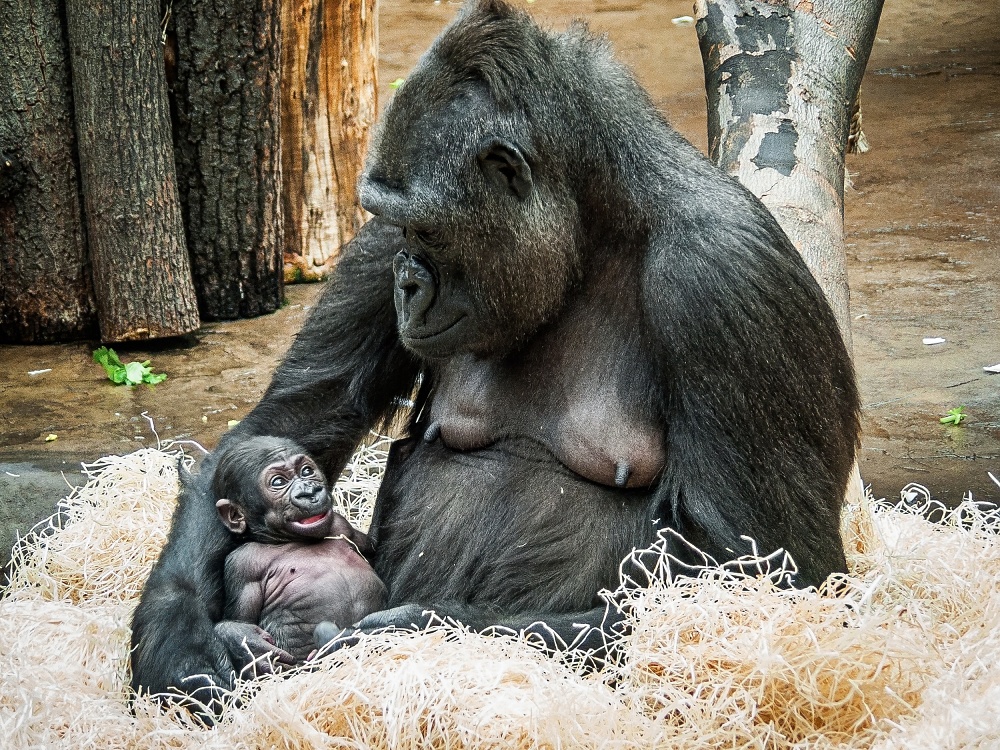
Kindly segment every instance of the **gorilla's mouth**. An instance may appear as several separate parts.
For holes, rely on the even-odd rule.
[[[323,513],[300,519],[289,523],[290,526],[300,531],[307,531],[322,525],[330,517],[330,510]]]
[[[410,340],[419,341],[428,341],[444,334],[456,327],[459,323],[467,317],[466,313],[461,313],[454,321],[435,331],[428,333],[408,333],[407,336]]]

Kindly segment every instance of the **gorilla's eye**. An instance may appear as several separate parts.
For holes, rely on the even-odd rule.
[[[434,230],[426,229],[419,229],[411,227],[404,227],[403,233],[405,238],[409,241],[423,247],[430,248],[436,247],[440,245],[441,241],[438,235]]]
[[[304,465],[300,470],[300,475],[306,477],[312,476],[315,473],[313,468],[309,465]]]
[[[269,482],[269,486],[273,488],[279,488],[284,487],[287,483],[286,479],[280,475],[274,475]]]

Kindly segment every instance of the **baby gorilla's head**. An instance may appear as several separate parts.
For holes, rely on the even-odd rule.
[[[315,462],[299,445],[290,439],[262,436],[228,448],[219,461],[214,477],[213,488],[220,517],[230,531],[260,542],[283,542],[304,539],[321,539],[329,535],[335,516],[324,475]]]

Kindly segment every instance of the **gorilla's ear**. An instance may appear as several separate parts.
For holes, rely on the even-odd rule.
[[[220,517],[225,526],[233,533],[238,534],[242,534],[246,531],[247,525],[245,516],[241,507],[237,504],[226,498],[222,498],[217,501],[216,506]]]
[[[531,170],[519,149],[513,145],[500,139],[494,139],[487,143],[478,154],[479,163],[488,181],[499,189],[512,192],[523,201],[530,195],[533,185]]]

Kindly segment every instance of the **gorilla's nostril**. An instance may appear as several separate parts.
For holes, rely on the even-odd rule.
[[[428,310],[433,302],[435,291],[434,277],[424,261],[415,256],[400,251],[394,258],[393,265],[397,290],[396,299],[397,309],[402,319],[407,320],[421,316]]]

